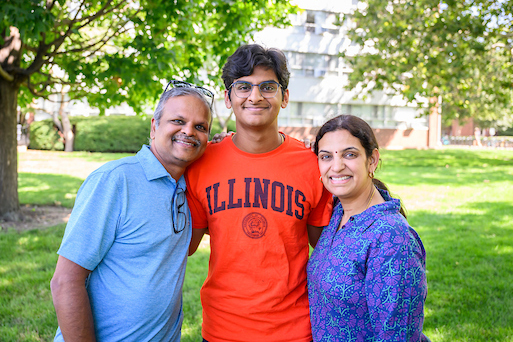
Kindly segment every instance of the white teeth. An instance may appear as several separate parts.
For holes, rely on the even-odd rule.
[[[350,176],[345,176],[341,177],[330,177],[331,179],[335,181],[339,181],[346,180],[350,178]]]
[[[184,140],[179,139],[175,139],[174,141],[184,144],[192,146],[196,146],[196,144],[195,143]]]

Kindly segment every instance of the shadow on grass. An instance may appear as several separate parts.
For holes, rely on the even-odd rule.
[[[49,283],[55,269],[57,258],[56,252],[60,244],[64,232],[65,224],[43,230],[35,230],[22,233],[1,234],[0,239],[0,312],[0,340],[8,342],[13,341],[52,341],[57,327],[57,322],[49,288]]]
[[[513,228],[511,224],[513,209],[512,203],[502,202],[475,202],[466,206],[467,210],[481,213],[441,214],[424,211],[415,211],[409,218],[410,223],[420,234],[427,251],[427,263],[429,291],[426,306],[425,332],[434,341],[504,341],[513,338],[513,266]]]
[[[47,174],[23,173],[18,174],[18,188],[19,200],[21,204],[42,205],[57,205],[72,208],[79,188],[84,181],[82,178],[65,175],[55,174]]]
[[[513,151],[507,150],[482,150],[460,149],[424,150],[421,151],[417,150],[409,149],[400,151],[388,150],[383,150],[381,153],[384,166],[388,164],[396,166],[399,165],[406,167],[446,167],[447,164],[450,167],[462,168],[475,167],[479,168],[486,164],[488,166],[513,166]]]
[[[390,169],[383,168],[377,172],[377,177],[384,180],[386,183],[397,184],[405,186],[440,185],[461,186],[483,184],[483,187],[488,187],[490,182],[505,182],[503,181],[513,182],[513,165],[508,165],[508,167],[499,167],[483,166],[479,168],[449,167],[410,167],[395,166]]]
[[[184,319],[182,329],[182,337],[181,341],[186,342],[197,342],[202,340],[201,334],[202,308],[200,298],[200,291],[208,272],[208,265],[210,252],[209,248],[203,248],[197,250],[194,255],[188,258],[185,280],[183,290],[183,301]]]

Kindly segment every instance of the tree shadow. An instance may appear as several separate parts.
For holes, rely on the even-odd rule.
[[[513,334],[513,262],[513,228],[511,224],[513,205],[507,202],[476,202],[467,204],[459,213],[436,213],[418,210],[410,214],[409,222],[419,232],[427,252],[427,274],[429,291],[426,306],[425,330],[427,335],[431,334],[434,341],[503,341]]]
[[[43,205],[57,205],[71,208],[73,207],[77,192],[84,180],[82,178],[58,174],[47,174],[25,173],[23,172],[18,174],[18,189],[19,199],[21,204]]]

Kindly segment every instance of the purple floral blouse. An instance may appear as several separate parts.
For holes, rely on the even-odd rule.
[[[353,217],[337,232],[343,213],[343,209],[340,203],[336,204],[329,226],[325,228],[307,266],[309,300],[313,337],[313,341],[395,341],[421,341],[425,338],[422,334],[424,304],[427,293],[427,287],[425,269],[425,250],[419,237],[400,213],[400,201],[389,196],[388,192],[379,190],[386,202],[372,207]]]

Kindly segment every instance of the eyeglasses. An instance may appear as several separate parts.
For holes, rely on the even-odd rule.
[[[173,197],[173,201],[171,204],[171,217],[173,229],[174,233],[177,234],[183,231],[188,224],[188,217],[185,206],[185,202],[186,198],[184,189],[177,187],[175,191],[175,195]],[[176,208],[176,214],[175,211],[175,206]]]
[[[230,85],[229,89],[233,89],[236,96],[240,98],[247,98],[252,94],[253,87],[258,86],[261,96],[265,98],[271,98],[275,96],[281,86],[278,82],[274,81],[265,81],[258,84],[253,84],[249,82],[245,81],[236,81]]]
[[[214,100],[214,94],[209,90],[200,86],[195,85],[187,82],[174,80],[171,80],[167,85],[164,91],[164,93],[167,91],[169,86],[171,85],[176,88],[192,88],[197,89],[204,95],[210,99],[210,106],[211,108]]]

